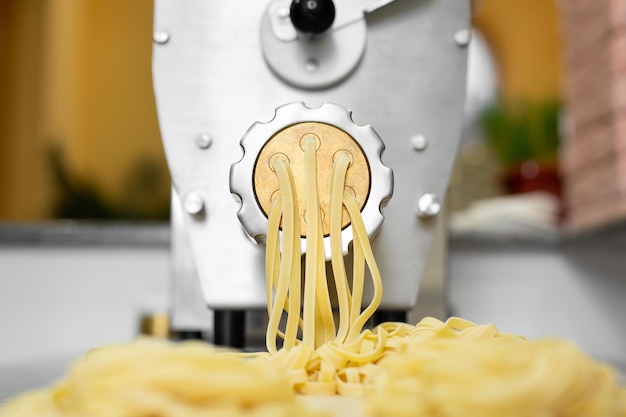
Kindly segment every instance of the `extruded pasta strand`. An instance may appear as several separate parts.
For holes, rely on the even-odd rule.
[[[355,235],[359,240],[359,246],[369,268],[373,282],[373,296],[371,302],[355,320],[348,335],[348,340],[352,339],[359,333],[366,322],[375,312],[378,308],[382,299],[382,281],[379,270],[375,261],[367,233],[355,198],[349,193],[344,193],[344,203],[350,215]]]
[[[287,164],[280,158],[275,158],[274,167],[278,177],[282,195],[283,210],[283,226],[284,234],[278,280],[276,282],[276,288],[266,333],[266,346],[269,352],[277,353],[276,340],[278,333],[279,323],[286,303],[289,302],[289,310],[287,316],[287,323],[284,341],[284,347],[290,348],[295,344],[297,328],[299,322],[300,300],[300,279],[299,244],[296,245],[293,236],[299,236],[299,219],[296,215],[298,206],[295,194],[293,176]],[[291,289],[293,295],[286,300]]]
[[[350,321],[351,299],[348,289],[347,279],[342,250],[341,231],[343,204],[343,196],[345,185],[345,179],[350,159],[345,153],[341,152],[336,159],[333,166],[332,184],[330,192],[330,230],[331,262],[337,295],[340,320],[336,341],[340,342],[345,340],[350,328]]]
[[[305,272],[303,314],[303,343],[311,347],[317,347],[315,339],[317,331],[316,321],[317,301],[316,297],[317,293],[317,281],[326,277],[318,277],[318,260],[320,247],[317,240],[321,240],[319,224],[319,204],[317,184],[317,178],[316,141],[314,137],[309,136],[304,139],[303,143],[305,159],[305,186],[307,235],[306,236],[306,261]]]

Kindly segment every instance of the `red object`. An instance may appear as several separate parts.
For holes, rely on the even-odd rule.
[[[507,170],[504,176],[504,185],[508,193],[512,194],[516,194],[536,192],[547,192],[553,194],[558,198],[559,206],[558,218],[555,220],[560,224],[562,224],[566,216],[565,206],[562,195],[562,182],[560,172],[558,166],[554,164],[547,164],[530,160],[513,166]]]

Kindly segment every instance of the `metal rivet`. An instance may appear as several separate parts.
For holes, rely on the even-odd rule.
[[[287,7],[281,7],[277,9],[277,16],[281,19],[285,19],[289,18],[290,14],[290,9]]]
[[[416,135],[411,136],[410,141],[413,148],[414,149],[418,151],[422,151],[426,149],[428,145],[428,141],[427,141],[426,137],[420,134],[416,134]]]
[[[155,31],[153,34],[153,39],[155,43],[160,44],[160,45],[165,44],[169,41],[170,37],[170,33],[164,30],[159,30],[161,31]]]
[[[210,135],[206,133],[202,133],[197,137],[196,142],[197,146],[202,149],[206,149],[210,147],[212,143],[213,139]]]
[[[310,58],[305,62],[305,66],[304,67],[306,71],[311,73],[317,71],[319,67],[319,62],[314,58]]]
[[[189,192],[185,197],[183,201],[183,208],[185,212],[192,215],[200,213],[204,207],[204,201],[202,197],[199,193],[195,192]]]
[[[457,31],[454,36],[454,39],[457,45],[461,47],[465,47],[466,46],[470,43],[471,39],[471,30],[467,29],[464,29]]]
[[[440,212],[441,208],[441,204],[438,197],[434,194],[430,193],[426,193],[420,197],[417,203],[417,213],[420,218],[425,218],[432,217],[436,215]]]

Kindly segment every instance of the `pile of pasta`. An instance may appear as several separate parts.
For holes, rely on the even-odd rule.
[[[378,364],[378,371],[365,387],[368,415],[380,417],[432,417],[436,416],[457,417],[477,416],[510,417],[550,416],[569,417],[626,417],[626,388],[620,385],[616,372],[608,365],[595,361],[570,342],[562,339],[549,339],[529,341],[519,336],[500,333],[494,325],[478,325],[459,318],[451,318],[444,323],[427,317],[414,328],[404,326],[405,336],[395,354],[386,356]]]
[[[517,335],[501,334],[493,324],[479,325],[455,316],[444,322],[427,317],[414,326],[404,323],[383,323],[371,329],[364,328],[382,300],[382,283],[355,197],[345,189],[345,177],[351,161],[348,154],[339,152],[335,157],[329,209],[332,282],[338,305],[338,324],[330,300],[316,180],[316,141],[309,138],[302,141],[306,183],[306,265],[302,272],[300,218],[293,175],[287,159],[275,158],[273,164],[281,188],[272,203],[268,219],[266,262],[267,299],[269,319],[266,336],[267,352],[246,353],[220,349],[201,342],[172,342],[141,339],[130,344],[102,347],[90,352],[73,366],[65,377],[50,388],[22,395],[0,409],[0,417],[84,417],[303,416],[339,415],[302,401],[303,395],[361,397],[353,414],[380,417],[626,417],[626,388],[621,386],[613,369],[590,358],[569,342],[561,340],[529,341]],[[350,217],[353,239],[351,280],[345,270],[341,238],[341,218],[344,208]],[[372,281],[373,295],[368,305],[362,308],[366,265]]]
[[[626,417],[626,388],[621,386],[614,368],[589,357],[568,340],[554,339],[530,341],[520,336],[500,333],[493,324],[479,325],[455,316],[444,322],[427,316],[415,326],[403,323],[383,323],[371,331],[365,331],[355,344],[341,346],[331,342],[314,351],[293,349],[268,358],[269,363],[287,369],[297,391],[306,394],[333,394],[363,396],[366,415],[384,417],[464,417],[476,415],[506,417],[557,416]]]
[[[131,343],[107,346],[92,350],[74,364],[64,378],[49,388],[24,394],[12,400],[0,410],[0,417],[185,417],[204,416],[227,417],[249,416],[256,417],[289,417],[293,416],[320,417],[324,414],[304,405],[293,393],[292,385],[287,375],[280,369],[257,362],[246,360],[201,342],[176,343],[154,339],[140,339]]]
[[[619,386],[615,372],[609,366],[593,360],[572,344],[563,340],[545,340],[529,341],[519,336],[500,333],[492,324],[480,325],[455,317],[444,322],[427,317],[414,326],[403,323],[382,323],[350,346],[341,346],[331,343],[313,351],[300,344],[290,350],[282,349],[275,354],[247,354],[217,348],[202,342],[174,342],[152,339],[140,339],[131,343],[97,348],[87,354],[73,365],[65,377],[51,387],[21,395],[0,408],[0,417],[186,417],[201,416],[234,417],[243,416],[262,417],[281,416],[324,417],[343,415],[382,417],[465,417],[469,416],[518,417],[626,417],[626,388]],[[361,401],[348,403],[350,409],[333,403],[328,407],[316,406],[316,400],[304,401],[297,391],[307,394],[339,394],[361,397]]]

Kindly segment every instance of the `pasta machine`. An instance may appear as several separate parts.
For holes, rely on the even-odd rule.
[[[362,213],[383,280],[384,294],[377,320],[403,320],[416,303],[420,280],[433,239],[435,221],[441,209],[463,122],[468,44],[470,40],[468,1],[450,0],[268,0],[262,1],[156,0],[154,13],[153,79],[160,130],[172,181],[172,329],[191,336],[209,328],[216,343],[242,346],[245,312],[266,309],[263,238],[267,224],[267,205],[275,188],[269,161],[278,154],[296,159],[300,138],[313,134],[325,150],[317,178],[322,184],[336,150],[349,150],[352,159],[347,182],[362,206]],[[345,224],[342,234],[350,242],[350,224]],[[320,196],[320,210],[324,217],[324,198]],[[346,243],[343,251],[349,256],[350,246]]]

